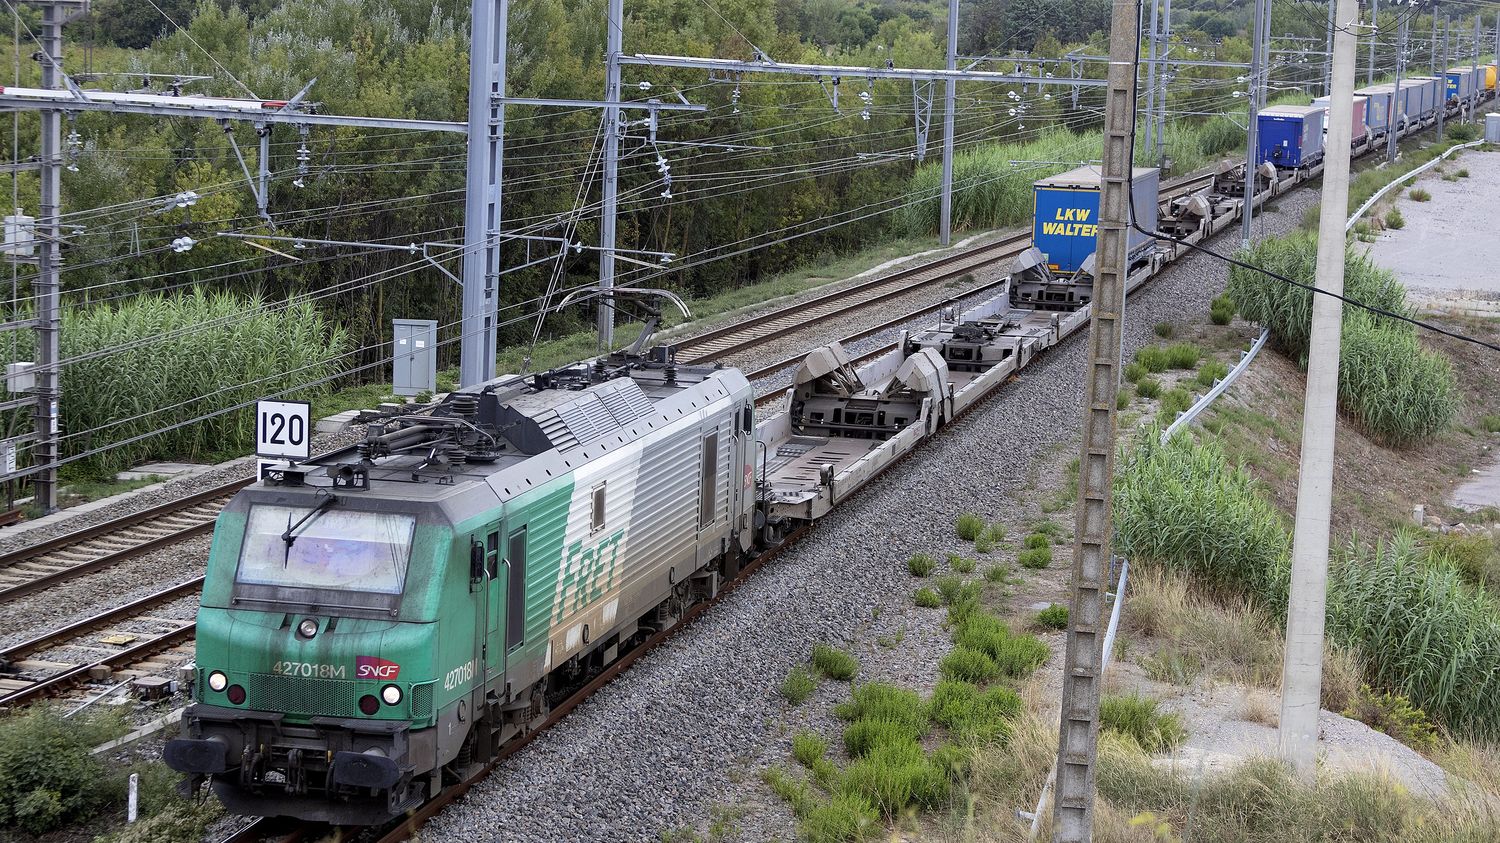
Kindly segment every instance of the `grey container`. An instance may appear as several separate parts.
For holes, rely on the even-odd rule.
[[[1486,115],[1485,128],[1485,141],[1492,144],[1500,145],[1500,113],[1490,113]]]

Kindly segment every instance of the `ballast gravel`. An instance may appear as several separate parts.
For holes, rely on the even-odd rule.
[[[777,694],[778,685],[818,642],[851,648],[862,660],[861,679],[884,679],[917,688],[929,687],[948,638],[938,627],[942,613],[914,608],[910,596],[916,584],[904,565],[911,554],[949,546],[955,517],[968,510],[992,517],[1025,486],[1034,458],[1078,443],[1086,339],[1080,334],[1036,361],[982,404],[838,508],[805,537],[755,574],[733,595],[624,673],[429,823],[423,840],[557,841],[656,841],[679,827],[704,829],[719,806],[729,806],[740,840],[794,839],[796,831],[790,812],[760,781],[761,770],[786,761],[791,734],[848,693],[848,685],[826,680],[801,708],[792,708]],[[1126,354],[1153,341],[1157,322],[1203,315],[1226,281],[1225,265],[1207,255],[1189,254],[1126,303]],[[1295,229],[1317,192],[1304,189],[1278,199],[1263,216],[1266,235]],[[1231,251],[1239,238],[1237,227],[1212,244]],[[895,648],[878,644],[899,636]]]

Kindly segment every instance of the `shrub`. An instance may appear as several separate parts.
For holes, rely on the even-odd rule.
[[[1233,319],[1235,312],[1235,306],[1233,300],[1226,294],[1221,294],[1213,299],[1210,306],[1210,318],[1212,323],[1216,325],[1228,325]]]
[[[1040,569],[1048,567],[1052,560],[1052,550],[1046,546],[1038,548],[1030,548],[1020,551],[1017,556],[1017,561],[1022,567],[1030,569]]]
[[[935,569],[937,562],[930,554],[924,553],[918,553],[910,557],[907,564],[909,572],[914,576],[921,577],[926,577]]]
[[[986,655],[1005,676],[1025,677],[1048,659],[1050,651],[1046,644],[1033,636],[1013,634],[1000,619],[986,612],[974,612],[964,618],[955,631],[954,640],[958,648],[972,650]]]
[[[960,646],[949,652],[939,663],[939,674],[947,679],[976,683],[992,680],[1000,675],[1000,668],[990,656],[981,651]]]
[[[966,541],[973,541],[980,536],[985,527],[985,520],[975,513],[967,512],[958,517],[956,524],[956,530],[959,537]]]
[[[992,583],[1000,583],[1005,581],[1008,575],[1008,571],[1004,565],[996,565],[987,569],[985,573],[985,579]]]
[[[920,746],[913,741],[879,745],[850,764],[844,775],[842,787],[844,793],[864,798],[889,818],[898,817],[914,806],[931,809],[939,806],[948,795],[951,784],[946,770],[925,756]]]
[[[833,679],[846,681],[852,679],[859,667],[859,662],[853,655],[825,644],[818,644],[813,647],[812,654],[812,664],[817,671]]]
[[[1431,194],[1427,190],[1419,188],[1414,188],[1408,191],[1409,196],[1413,201],[1420,202],[1426,202],[1431,200]]]
[[[1003,523],[996,521],[989,524],[986,529],[985,536],[993,542],[997,543],[1004,540],[1007,534],[1007,530]]]
[[[1373,435],[1391,445],[1405,445],[1429,438],[1447,428],[1458,411],[1457,387],[1452,365],[1446,356],[1423,347],[1411,326],[1381,319],[1363,311],[1345,313],[1340,360],[1339,401]]]
[[[1186,731],[1179,716],[1174,713],[1157,711],[1158,702],[1152,698],[1135,695],[1120,695],[1106,694],[1100,701],[1099,717],[1101,727],[1113,730],[1130,737],[1146,752],[1153,753],[1175,749],[1186,737]]]
[[[804,666],[798,665],[791,670],[786,678],[780,686],[779,693],[793,705],[799,705],[807,699],[816,689],[816,682],[814,678]]]
[[[1495,433],[1500,432],[1500,414],[1484,414],[1480,420],[1480,425],[1483,430],[1488,433]]]
[[[974,544],[975,552],[981,554],[987,554],[994,550],[995,543],[987,531],[977,537]]]
[[[1177,415],[1186,410],[1192,405],[1193,401],[1192,395],[1184,388],[1179,386],[1172,389],[1162,396],[1159,411],[1159,417],[1164,427],[1174,421]]]
[[[1204,363],[1199,369],[1195,377],[1195,381],[1204,388],[1211,388],[1217,382],[1227,376],[1229,369],[1228,365],[1220,361],[1211,360]]]
[[[1172,324],[1167,322],[1161,322],[1154,325],[1154,333],[1159,337],[1166,339],[1172,338],[1174,332],[1174,328]]]
[[[95,735],[75,721],[64,720],[60,714],[49,708],[38,706],[0,721],[0,827],[15,826],[31,834],[39,835],[68,823],[89,817],[102,807],[110,795],[105,768],[90,753]]]
[[[1157,398],[1160,394],[1161,388],[1160,382],[1153,378],[1148,377],[1144,377],[1136,383],[1136,389],[1138,393],[1142,398],[1151,399]]]
[[[1459,178],[1466,178],[1470,177],[1469,171],[1465,168],[1461,168],[1454,174]]]
[[[1139,562],[1159,562],[1218,584],[1245,588],[1275,611],[1285,606],[1290,540],[1279,512],[1258,494],[1255,480],[1244,469],[1231,465],[1221,448],[1211,441],[1198,446],[1184,433],[1162,444],[1158,430],[1144,432],[1118,463],[1113,506],[1117,552]]]
[[[1147,373],[1146,369],[1140,362],[1132,362],[1125,365],[1123,371],[1123,375],[1126,381],[1133,383],[1140,381]]]
[[[1386,229],[1397,230],[1404,228],[1405,224],[1405,219],[1399,208],[1393,207],[1388,209],[1383,218]]]
[[[1202,357],[1202,350],[1192,343],[1175,343],[1165,349],[1165,354],[1169,367],[1175,369],[1190,369],[1195,368]]]
[[[1116,405],[1116,410],[1125,410],[1130,404],[1132,397],[1131,390],[1128,388],[1122,388],[1117,392]]]
[[[827,802],[810,801],[801,816],[798,827],[800,838],[811,843],[846,843],[866,838],[876,829],[879,822],[879,814],[870,801],[856,794],[837,793]]]
[[[972,573],[976,567],[976,560],[955,554],[950,554],[948,558],[948,562],[951,569],[958,573],[963,574]]]
[[[794,758],[805,767],[812,768],[816,762],[823,759],[827,751],[827,742],[813,732],[803,731],[793,736],[792,744],[792,753]]]
[[[916,606],[924,608],[936,608],[941,605],[941,598],[936,592],[929,588],[925,587],[918,589],[914,595],[914,602]]]
[[[1471,534],[1457,533],[1435,534],[1428,543],[1428,558],[1435,563],[1449,566],[1456,570],[1470,583],[1484,586],[1487,591],[1493,592],[1500,588],[1500,557],[1494,539],[1487,533]]]
[[[1154,374],[1164,372],[1171,368],[1169,356],[1165,348],[1157,346],[1147,346],[1138,350],[1135,356],[1135,361],[1144,367],[1146,371]]]
[[[977,582],[966,582],[963,578],[953,575],[937,578],[934,583],[944,605],[952,606],[962,604],[976,600],[982,591],[982,586]]]
[[[913,691],[883,682],[870,682],[853,688],[850,699],[834,707],[834,714],[845,721],[869,720],[895,723],[912,732],[914,737],[919,737],[925,732],[927,719],[926,710],[919,695]]]
[[[1038,626],[1046,629],[1059,630],[1066,628],[1069,620],[1069,607],[1058,604],[1053,604],[1045,609],[1039,611],[1035,617],[1035,621]]]
[[[1027,549],[1046,548],[1051,546],[1051,542],[1049,536],[1043,533],[1034,532],[1027,535],[1023,541],[1023,547]]]
[[[1010,722],[1021,710],[1023,703],[1013,690],[999,687],[984,692],[971,683],[943,678],[935,688],[929,708],[932,720],[945,728],[956,742],[969,745],[995,742],[1005,739],[1010,733]]]
[[[110,834],[95,839],[95,843],[197,843],[205,838],[209,827],[222,816],[223,810],[217,801],[211,799],[204,803],[187,803],[178,798],[175,802],[135,823]]]
[[[1421,752],[1431,752],[1437,745],[1437,733],[1435,727],[1422,710],[1401,694],[1375,692],[1368,685],[1364,685],[1343,715],[1360,721],[1384,733]]]

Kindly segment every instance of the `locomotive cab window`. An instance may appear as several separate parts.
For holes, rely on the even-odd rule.
[[[509,535],[507,552],[508,566],[506,650],[510,651],[524,643],[525,627],[526,536],[527,532],[524,526]]]
[[[235,580],[241,584],[399,594],[402,590],[412,547],[415,519],[412,515],[349,510],[333,507],[315,513],[308,507],[253,505],[248,516]]]
[[[717,487],[717,463],[719,434],[715,431],[703,437],[702,458],[702,474],[700,508],[700,525],[706,527],[713,523],[715,515],[715,507]]]

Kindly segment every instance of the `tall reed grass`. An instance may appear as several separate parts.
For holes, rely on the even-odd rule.
[[[1339,399],[1345,411],[1358,420],[1371,434],[1391,444],[1408,444],[1439,433],[1451,423],[1458,409],[1457,391],[1450,360],[1440,353],[1423,348],[1412,326],[1346,305],[1342,338]],[[1243,316],[1270,328],[1274,342],[1305,367],[1309,344],[1313,292],[1286,284],[1253,270],[1237,266],[1231,268],[1227,292]],[[1366,254],[1346,249],[1344,296],[1361,303],[1402,315],[1409,313],[1404,288],[1391,272],[1376,266]],[[1247,263],[1306,284],[1314,281],[1317,244],[1314,235],[1302,233],[1264,240],[1240,255]]]
[[[347,345],[346,334],[307,300],[271,303],[259,298],[198,291],[176,296],[145,295],[110,306],[65,308],[60,347],[67,364],[62,375],[63,457],[73,456],[171,426],[260,397],[295,390],[285,397],[305,400],[325,387],[296,388],[338,372],[336,361]],[[253,446],[254,405],[77,460],[68,474],[97,478],[149,459],[209,457],[245,453]],[[12,358],[10,349],[0,350],[6,361],[34,359],[30,345],[21,345]]]

